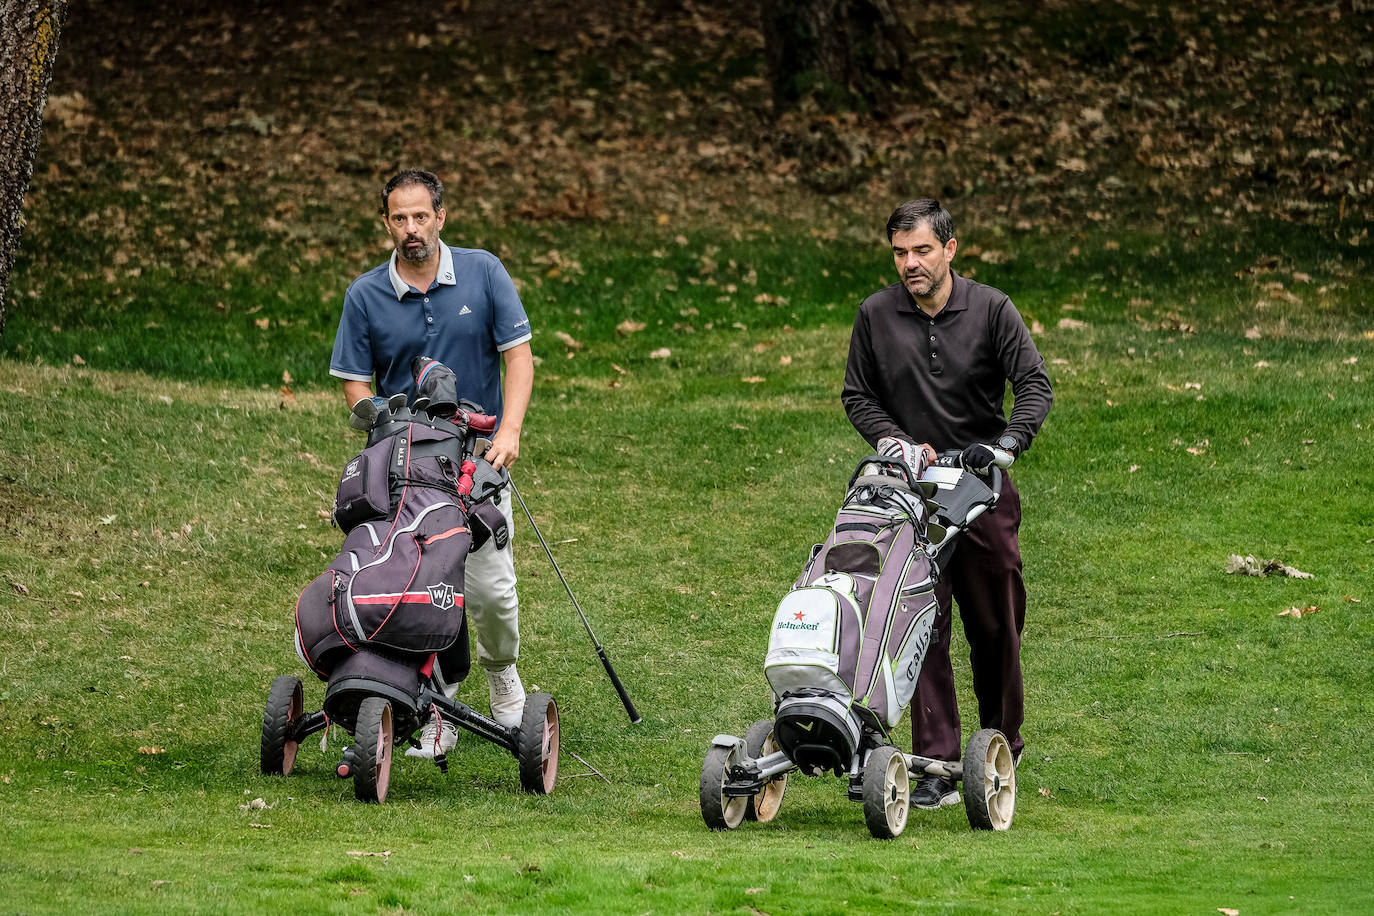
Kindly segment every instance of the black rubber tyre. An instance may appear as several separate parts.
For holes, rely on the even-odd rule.
[[[299,743],[291,738],[304,713],[303,686],[298,678],[288,675],[282,675],[275,678],[270,688],[263,720],[260,755],[260,771],[266,775],[288,775],[293,768]]]
[[[553,697],[548,693],[540,692],[529,696],[524,705],[521,724],[516,739],[516,755],[519,765],[521,787],[528,794],[549,795],[554,789],[558,770],[560,743],[558,707]]]
[[[1007,739],[998,729],[984,729],[976,733],[966,746],[963,764],[963,794],[967,816],[971,827],[979,830],[1008,830],[1014,815],[1016,797],[1016,773],[1015,764]]]
[[[735,829],[744,820],[749,801],[748,797],[730,797],[725,795],[723,790],[728,778],[728,768],[743,761],[743,750],[738,746],[724,747],[713,745],[708,752],[704,761],[700,780],[699,799],[703,818],[708,827],[714,830]]]
[[[896,747],[882,745],[871,753],[863,771],[862,789],[865,820],[871,834],[877,839],[894,839],[904,830],[910,805],[910,784],[909,773],[905,758]]]
[[[765,823],[772,820],[778,814],[785,792],[788,774],[784,772],[768,781],[759,792],[747,800],[745,819]],[[774,722],[770,718],[754,722],[745,734],[745,751],[748,758],[756,760],[774,753],[779,749],[773,734]]]
[[[354,735],[355,759],[353,772],[355,795],[360,801],[371,803],[384,803],[388,791],[394,740],[392,712],[389,701],[379,697],[367,697],[359,705]]]

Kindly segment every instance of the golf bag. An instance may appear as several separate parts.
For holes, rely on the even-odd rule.
[[[343,468],[332,519],[346,533],[342,549],[326,569],[300,593],[295,610],[297,652],[304,663],[330,684],[325,710],[331,712],[331,698],[348,693],[353,682],[361,693],[387,695],[392,701],[413,705],[423,678],[432,676],[440,686],[459,683],[468,673],[470,662],[464,601],[464,571],[467,554],[493,536],[501,543],[508,535],[501,511],[487,498],[506,484],[501,474],[471,455],[477,432],[491,432],[492,418],[447,404],[443,415],[407,410],[401,397],[365,409],[363,401],[353,409],[368,422],[368,446]],[[345,719],[351,704],[340,701]]]
[[[815,546],[803,571],[779,605],[773,621],[765,668],[776,702],[775,737],[781,749],[806,772],[845,772],[868,731],[885,738],[902,716],[912,698],[938,606],[934,593],[936,571],[927,550],[928,492],[903,460],[874,455],[858,464],[827,540]]]

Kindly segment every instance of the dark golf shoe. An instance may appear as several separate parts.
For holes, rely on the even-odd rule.
[[[920,778],[910,796],[910,804],[914,807],[927,810],[934,810],[944,806],[955,805],[960,802],[960,795],[954,782],[939,776],[927,775]]]

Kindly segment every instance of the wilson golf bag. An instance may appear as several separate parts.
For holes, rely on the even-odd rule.
[[[817,774],[830,769],[840,776],[851,764],[866,731],[885,738],[909,706],[929,641],[937,607],[932,557],[926,552],[928,507],[923,488],[905,462],[876,455],[863,460],[855,472],[828,539],[813,548],[810,559],[775,613],[764,668],[776,701],[775,737],[780,748],[805,772]]]
[[[423,681],[432,676],[439,685],[460,683],[470,666],[464,599],[464,569],[467,556],[489,537],[508,538],[502,513],[487,498],[506,483],[499,472],[472,456],[476,432],[490,432],[490,418],[462,410],[440,416],[425,412],[420,398],[413,413],[399,400],[376,399],[376,409],[355,405],[354,416],[363,415],[369,431],[368,446],[343,468],[332,518],[346,536],[341,550],[324,572],[303,589],[296,604],[296,648],[304,663],[329,684],[324,709],[347,727],[362,697],[381,694],[399,708],[413,710]]]

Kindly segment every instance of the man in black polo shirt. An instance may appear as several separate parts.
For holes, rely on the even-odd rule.
[[[900,282],[872,294],[860,305],[853,330],[841,398],[848,417],[859,433],[874,447],[885,436],[917,443],[918,454],[960,449],[963,466],[982,471],[994,461],[994,447],[1016,457],[1028,448],[1051,407],[1052,392],[1043,361],[1011,300],[998,290],[957,276],[949,269],[957,248],[951,215],[935,201],[922,198],[899,206],[886,225]],[[1005,474],[997,510],[980,517],[963,535],[935,590],[940,606],[911,707],[914,753],[945,762],[961,759],[961,730],[949,651],[952,627],[951,598],[957,603],[967,639],[981,726],[1003,730],[1018,763],[1023,746],[1024,695],[1019,657],[1026,599],[1018,541],[1022,505],[1009,474]],[[911,796],[913,806],[930,809],[959,802],[956,784],[940,777],[923,776]],[[1006,383],[1015,396],[1010,420],[1003,413]]]

